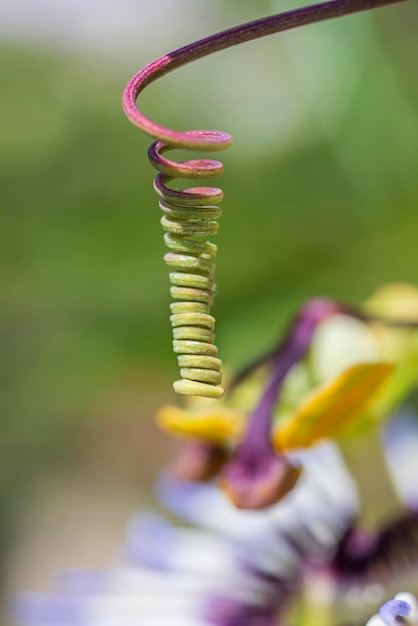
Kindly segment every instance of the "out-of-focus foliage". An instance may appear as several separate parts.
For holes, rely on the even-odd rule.
[[[5,542],[15,499],[30,489],[34,475],[74,455],[87,419],[101,415],[107,403],[127,390],[138,407],[138,419],[170,396],[170,381],[175,375],[168,318],[168,279],[162,258],[164,251],[157,204],[151,185],[153,173],[145,157],[149,141],[127,123],[120,108],[120,94],[131,72],[120,67],[68,58],[62,53],[3,44],[0,50],[2,76],[0,161],[1,227],[1,444],[0,501],[4,504],[0,521],[0,542]],[[355,67],[355,80],[350,80],[338,104],[342,107],[337,122],[320,115],[317,102],[311,118],[309,140],[304,140],[304,129],[275,154],[271,139],[265,157],[258,144],[240,141],[239,129],[234,131],[235,144],[225,156],[223,216],[221,220],[217,274],[219,293],[214,310],[222,359],[236,365],[275,340],[287,316],[307,297],[319,294],[358,303],[379,284],[395,281],[416,282],[418,258],[418,85],[416,79],[417,38],[412,16],[417,14],[416,6],[375,16],[359,44],[354,27],[346,43],[344,71]],[[228,131],[222,116],[222,93],[217,93],[216,119],[195,90],[178,96],[173,77],[144,97],[146,113],[178,128],[216,127]],[[269,62],[281,64],[286,51],[269,43]],[[250,86],[239,79],[235,88],[243,100]],[[257,127],[259,113],[244,121],[245,125]],[[251,92],[252,102],[263,102],[264,93]],[[215,65],[222,75],[223,59],[217,54]],[[261,42],[250,44],[256,60]],[[280,73],[270,76],[280,90]],[[309,109],[309,93],[300,93]],[[226,76],[230,90],[235,75]]]

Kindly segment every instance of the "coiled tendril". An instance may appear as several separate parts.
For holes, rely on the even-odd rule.
[[[222,214],[218,205],[223,197],[223,191],[214,187],[193,187],[177,192],[166,185],[174,178],[208,178],[222,175],[224,165],[216,160],[191,160],[180,163],[165,158],[161,154],[173,147],[157,140],[149,149],[149,160],[160,173],[155,177],[154,188],[161,198],[160,206],[164,214],[161,220],[165,233],[164,240],[170,251],[163,257],[170,268],[171,295],[175,302],[171,304],[171,322],[173,329],[173,347],[178,359],[182,379],[174,382],[174,389],[180,393],[187,393],[218,398],[224,394],[221,385],[221,361],[217,357],[217,348],[214,344],[214,333],[215,319],[210,314],[214,291],[214,272],[217,247],[212,243],[197,239],[215,234],[218,229],[217,218]],[[220,147],[224,147],[223,141],[227,136],[221,132],[202,133],[198,135],[221,140]]]
[[[170,305],[174,339],[173,346],[178,358],[182,379],[173,384],[178,393],[199,395],[218,398],[224,394],[221,385],[221,364],[214,341],[214,319],[210,313],[214,290],[214,260],[217,248],[214,244],[196,239],[217,233],[217,218],[222,214],[218,204],[224,195],[220,189],[212,187],[191,187],[179,192],[166,185],[175,178],[200,179],[221,176],[224,166],[217,160],[196,159],[178,163],[163,156],[164,151],[179,148],[210,151],[225,150],[233,140],[228,134],[218,131],[176,131],[160,126],[143,115],[136,106],[136,99],[147,85],[178,67],[217,51],[267,35],[300,26],[405,0],[333,0],[261,19],[222,32],[179,49],[149,64],[131,79],[124,92],[123,99],[124,110],[131,123],[158,140],[149,148],[149,160],[159,172],[154,181],[154,188],[161,198],[160,206],[164,213],[162,224],[166,231],[165,241],[170,251],[165,256],[165,261],[173,270],[170,274],[172,298],[176,301]]]

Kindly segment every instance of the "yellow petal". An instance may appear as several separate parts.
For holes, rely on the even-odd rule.
[[[245,422],[244,417],[241,413],[232,410],[219,408],[215,410],[196,411],[192,412],[187,411],[174,406],[164,406],[159,411],[157,415],[157,422],[161,429],[172,434],[182,437],[200,439],[218,444],[227,442],[237,437],[241,431],[242,427]]]
[[[393,371],[395,366],[388,363],[362,363],[349,368],[335,379],[315,391],[297,410],[289,419],[279,424],[273,434],[273,442],[276,449],[280,451],[309,446],[323,438],[340,436],[360,418],[370,405]]]

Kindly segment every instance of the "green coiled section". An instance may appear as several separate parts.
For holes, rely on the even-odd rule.
[[[218,349],[215,344],[215,319],[211,314],[215,288],[214,276],[217,245],[202,239],[217,234],[221,210],[217,204],[223,199],[223,191],[214,187],[193,187],[180,191],[174,190],[167,186],[174,178],[205,178],[219,176],[223,171],[223,166],[219,161],[202,159],[178,163],[162,157],[162,153],[173,148],[161,142],[155,142],[149,149],[149,159],[159,172],[154,181],[154,187],[161,199],[159,204],[163,212],[161,223],[165,231],[164,240],[169,250],[164,258],[170,269],[171,295],[174,301],[170,306],[171,312],[170,320],[173,331],[173,349],[177,356],[181,378],[172,384],[177,393],[219,398],[223,395],[221,368],[223,362],[217,357]]]

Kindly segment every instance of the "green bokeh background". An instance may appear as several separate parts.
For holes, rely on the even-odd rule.
[[[6,579],[14,548],[33,513],[42,486],[63,471],[75,472],[85,480],[97,475],[112,495],[124,484],[134,492],[148,483],[169,450],[148,425],[159,403],[175,399],[170,386],[177,374],[168,321],[168,273],[161,258],[164,253],[157,201],[152,190],[153,171],[145,158],[149,140],[128,124],[121,111],[120,94],[131,73],[151,59],[147,54],[124,65],[81,53],[71,54],[50,47],[9,41],[0,45],[2,77],[0,162],[1,226],[1,394],[0,547]],[[309,28],[309,36],[325,45],[312,58],[303,31],[245,45],[246,55],[253,63],[247,72],[240,64],[241,51],[229,50],[173,74],[143,95],[143,110],[154,119],[176,128],[217,128],[233,133],[235,142],[223,158],[226,168],[222,183],[225,194],[218,243],[216,318],[218,343],[223,360],[233,368],[269,345],[298,304],[315,293],[358,303],[380,284],[393,281],[417,282],[418,244],[418,160],[417,3],[412,3]],[[259,89],[264,79],[267,91],[280,92],[282,69],[288,78],[298,74],[291,97],[305,107],[286,142],[274,131],[257,133],[268,97]],[[224,27],[280,9],[279,3],[260,2],[256,8],[249,3],[231,3],[225,11]],[[342,86],[319,97],[307,87],[318,80],[329,86],[337,76]],[[302,72],[304,61],[289,60],[289,50],[298,48],[316,72]],[[252,87],[258,69],[262,78]],[[160,53],[168,52],[161,40]]]

